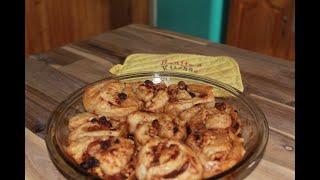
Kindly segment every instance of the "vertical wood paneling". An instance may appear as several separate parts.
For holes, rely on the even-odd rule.
[[[295,59],[295,34],[293,31],[290,36],[291,36],[290,39],[290,45],[288,58],[289,57],[288,59],[292,61],[296,60]]]
[[[29,42],[30,36],[30,29],[29,31],[30,25],[30,15],[29,16],[25,16],[25,52],[31,51],[30,50],[30,40]],[[26,0],[25,3],[25,14],[30,14],[30,4],[30,0]],[[27,54],[26,52],[25,54]]]
[[[25,22],[25,54],[34,54],[42,52],[52,48],[55,48],[63,45],[69,43],[90,37],[131,23],[140,23],[147,24],[148,20],[148,0],[137,1],[139,0],[25,0]]]
[[[111,24],[112,28],[116,28],[129,24],[131,21],[131,7],[130,9],[131,4],[131,0],[110,0],[110,4],[111,10],[110,8],[111,16]]]
[[[44,0],[27,0],[26,3],[25,10],[29,15],[30,16],[26,16],[26,23],[25,27],[26,27],[28,33],[26,36],[25,42],[26,42],[28,50],[32,52],[36,52],[42,49],[48,49],[50,46],[50,42],[48,34],[48,30],[47,17],[45,12],[46,10],[46,1]]]
[[[142,24],[149,24],[149,12],[148,8],[149,8],[148,0],[132,0],[132,18],[132,22]]]
[[[292,58],[294,53],[290,48],[294,42],[292,38],[292,30],[294,10],[294,0],[232,0],[230,3],[228,27],[227,44],[257,52],[281,58],[293,60]]]

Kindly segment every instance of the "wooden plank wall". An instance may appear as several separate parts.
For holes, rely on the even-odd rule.
[[[131,23],[148,24],[148,0],[25,0],[25,54],[27,55],[40,53],[49,49],[58,47],[62,45],[90,37]]]

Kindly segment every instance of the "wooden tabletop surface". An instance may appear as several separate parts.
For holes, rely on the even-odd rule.
[[[73,43],[39,54],[26,57],[25,62],[25,143],[26,150],[25,163],[26,179],[34,180],[41,179],[65,179],[57,170],[51,161],[45,145],[44,138],[46,134],[45,129],[50,115],[58,104],[65,99],[69,94],[91,82],[107,77],[111,75],[108,71],[113,65],[122,63],[127,56],[134,53],[189,53],[216,56],[220,55],[233,57],[239,64],[245,91],[260,107],[265,114],[269,123],[270,133],[269,139],[264,156],[255,170],[246,179],[294,179],[295,175],[295,64],[291,62],[220,44],[213,43],[209,41],[181,34],[144,25],[130,25],[88,39]]]

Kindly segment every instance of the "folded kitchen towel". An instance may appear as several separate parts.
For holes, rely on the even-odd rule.
[[[222,82],[232,86],[242,92],[244,89],[238,64],[233,58],[225,56],[209,56],[190,54],[133,54],[128,56],[125,60],[123,64],[118,64],[112,67],[109,71],[113,74],[117,75],[121,75],[131,73],[138,73],[147,71],[150,72],[176,72],[193,74],[202,76],[214,79]]]

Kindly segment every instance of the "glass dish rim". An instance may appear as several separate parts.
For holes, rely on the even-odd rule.
[[[51,113],[46,130],[47,133],[45,139],[46,145],[51,159],[62,174],[71,179],[87,178],[90,176],[95,177],[74,164],[64,157],[64,154],[61,152],[60,147],[56,147],[53,141],[57,140],[53,137],[54,133],[55,125],[54,120],[58,117],[62,115],[64,111],[68,109],[68,105],[73,104],[84,91],[88,87],[96,83],[106,80],[117,79],[121,80],[125,80],[129,78],[158,77],[167,77],[184,78],[202,82],[214,85],[227,91],[234,95],[247,105],[251,112],[257,120],[262,121],[265,130],[262,135],[262,137],[258,137],[259,141],[253,146],[256,148],[256,152],[249,152],[249,154],[245,155],[244,158],[231,168],[207,179],[218,179],[226,176],[238,170],[244,169],[244,168],[248,169],[254,166],[255,167],[262,157],[264,153],[268,141],[269,135],[269,129],[268,122],[263,112],[260,108],[249,96],[235,88],[229,85],[217,80],[201,76],[188,74],[184,73],[168,72],[143,72],[139,73],[134,73],[126,74],[118,76],[115,75],[95,81],[96,82],[89,83],[73,92],[55,108],[55,110]],[[74,173],[73,175],[68,174],[66,171]],[[69,170],[65,170],[66,167]]]

